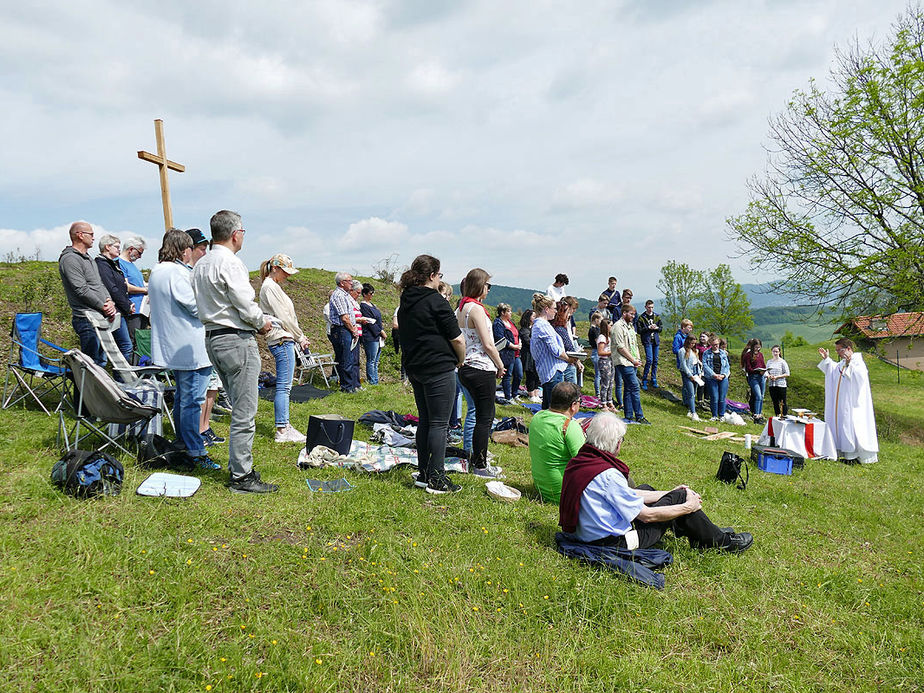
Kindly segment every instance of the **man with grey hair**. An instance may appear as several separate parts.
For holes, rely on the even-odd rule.
[[[79,339],[81,351],[99,365],[104,365],[106,361],[104,352],[89,317],[113,321],[116,314],[116,307],[101,280],[96,263],[90,258],[88,251],[92,247],[95,234],[92,227],[88,222],[73,222],[69,230],[70,245],[63,249],[59,258],[59,273],[72,315],[72,325]]]
[[[230,427],[229,458],[230,490],[237,493],[267,493],[277,491],[276,485],[263,482],[253,466],[252,450],[258,404],[258,379],[261,363],[255,333],[266,334],[272,327],[257,304],[246,266],[236,255],[242,248],[245,234],[239,214],[223,209],[211,217],[212,249],[193,268],[192,283],[195,294],[199,318],[205,327],[207,352],[231,398],[232,408]]]
[[[331,327],[329,337],[334,348],[341,391],[348,393],[356,391],[359,387],[358,370],[358,362],[354,364],[358,354],[353,345],[355,338],[357,346],[361,330],[356,321],[358,310],[354,310],[354,302],[350,293],[353,289],[353,279],[351,273],[339,272],[335,276],[336,288],[329,299],[328,320]]]
[[[127,287],[129,299],[135,308],[134,312],[126,319],[127,327],[132,344],[135,344],[135,330],[140,329],[147,329],[150,324],[148,315],[142,312],[142,306],[148,291],[147,286],[141,271],[136,263],[143,255],[146,249],[146,241],[141,237],[133,235],[127,237],[122,243],[121,251],[118,262],[127,281]]]
[[[752,534],[716,527],[701,509],[702,497],[684,484],[664,493],[646,485],[636,486],[631,482],[628,466],[617,457],[627,428],[625,423],[614,414],[602,413],[594,417],[586,431],[586,443],[568,464],[564,474],[560,506],[560,524],[565,532],[571,533],[581,542],[633,550],[649,548],[655,545],[669,528],[679,537],[686,537],[693,548],[713,548],[738,553],[748,550],[753,541]]]

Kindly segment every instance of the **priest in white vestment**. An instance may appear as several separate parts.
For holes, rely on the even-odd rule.
[[[825,374],[825,421],[834,438],[839,458],[849,461],[858,461],[862,463],[872,463],[878,460],[878,444],[868,370],[861,354],[855,352],[854,342],[846,337],[835,341],[836,351],[841,360],[837,364],[830,358],[826,349],[822,348],[818,350],[823,359],[818,366]]]

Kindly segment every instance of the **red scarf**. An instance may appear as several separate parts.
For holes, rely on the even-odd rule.
[[[468,297],[467,296],[462,298],[459,304],[460,311],[467,303],[474,303],[482,307],[487,315],[487,310],[482,302],[474,298]]]
[[[569,461],[564,472],[560,502],[560,524],[565,532],[572,533],[576,531],[579,515],[581,497],[587,485],[598,475],[607,469],[616,468],[629,480],[629,467],[613,454],[599,449],[585,443],[574,458]]]

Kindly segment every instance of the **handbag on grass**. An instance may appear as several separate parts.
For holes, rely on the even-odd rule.
[[[723,454],[716,476],[717,479],[725,483],[733,483],[737,481],[737,488],[745,491],[749,478],[749,474],[746,460],[733,453],[726,451]],[[742,467],[744,471],[744,476],[742,476]]]
[[[321,445],[333,449],[343,456],[348,454],[352,444],[355,422],[338,414],[310,415],[306,435],[306,449],[309,453],[315,446]]]

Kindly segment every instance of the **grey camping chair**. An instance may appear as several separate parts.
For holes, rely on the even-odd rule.
[[[77,349],[65,352],[63,361],[73,374],[75,390],[74,404],[76,421],[69,432],[65,420],[64,412],[59,410],[58,448],[63,440],[66,451],[76,449],[83,440],[94,433],[105,441],[99,450],[112,445],[130,455],[126,445],[132,436],[136,436],[145,431],[150,423],[160,414],[163,392],[155,389],[148,390],[152,400],[150,404],[143,403],[134,395],[128,393],[123,385],[116,383],[108,373]]]
[[[94,328],[115,378],[124,385],[124,389],[140,398],[144,397],[144,393],[153,387],[157,387],[162,393],[167,389],[172,389],[166,369],[159,366],[132,366],[120,351],[112,333],[120,326],[121,316],[117,314],[115,320],[111,323],[100,315],[87,315]],[[175,430],[175,426],[170,408],[165,406],[161,409]],[[157,381],[158,377],[168,378],[166,382]]]

